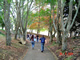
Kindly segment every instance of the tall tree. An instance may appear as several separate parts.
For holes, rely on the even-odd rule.
[[[26,40],[26,33],[28,20],[29,12],[32,6],[33,2],[33,0],[26,0],[28,1],[25,0],[22,1],[20,0],[22,5],[19,6],[23,9],[18,10],[21,11],[19,13],[21,16],[20,17],[22,30],[23,32],[23,40]],[[25,5],[25,1],[27,2]]]
[[[61,23],[59,23],[60,15],[59,11],[60,7],[59,9],[59,5],[58,3],[57,15],[56,19],[54,20],[54,17],[55,13],[54,15],[55,6],[57,3],[57,1],[56,0],[52,1],[54,0],[48,0],[45,2],[49,3],[51,8],[50,7],[51,10],[51,14],[52,13],[52,10],[53,12],[50,17],[50,19],[49,21],[54,23],[52,25],[50,22],[50,29],[49,27],[50,31],[50,41],[52,41],[52,36],[53,38],[52,33],[52,26],[54,26],[54,28],[57,33],[57,42],[60,46],[61,42],[61,38],[60,29],[59,30],[60,26],[59,24]],[[51,17],[53,15],[53,20],[53,21],[50,21],[52,20]]]
[[[6,33],[6,45],[10,46],[11,44],[11,38],[10,25],[10,4],[11,0],[3,0],[3,5],[4,5],[3,9],[4,13],[4,20]]]
[[[61,19],[61,23],[62,35],[62,49],[63,51],[67,49],[67,40],[68,34],[71,28],[72,27],[76,17],[79,9],[80,1],[78,1],[79,3],[74,17],[73,18],[72,20],[72,11],[73,7],[72,9],[73,5],[73,0],[70,0],[69,5],[69,13],[68,18],[64,23],[63,18],[63,11],[64,5],[64,1],[59,2],[61,3],[60,7],[61,5],[60,13]]]

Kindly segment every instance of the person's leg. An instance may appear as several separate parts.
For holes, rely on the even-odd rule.
[[[38,39],[37,37],[37,41],[38,43]]]
[[[41,44],[41,52],[42,50],[42,42]]]
[[[43,44],[43,52],[44,50],[44,42]]]
[[[41,52],[43,52],[43,43],[41,43]]]
[[[32,49],[34,49],[34,42],[32,40]]]
[[[34,45],[35,47],[35,43],[34,41]]]

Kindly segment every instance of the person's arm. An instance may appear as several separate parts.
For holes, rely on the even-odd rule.
[[[41,39],[42,38],[38,39],[41,40]]]

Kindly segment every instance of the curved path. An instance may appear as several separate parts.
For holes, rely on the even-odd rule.
[[[26,55],[23,59],[24,60],[55,60],[54,56],[52,54],[45,46],[44,51],[45,52],[41,52],[40,47],[41,49],[41,47],[40,43],[35,42],[37,43],[35,43],[35,48],[33,50],[31,47],[31,43],[28,48],[29,48]]]

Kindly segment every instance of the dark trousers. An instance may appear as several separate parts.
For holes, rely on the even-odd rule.
[[[41,43],[41,51],[44,51],[44,43]]]

